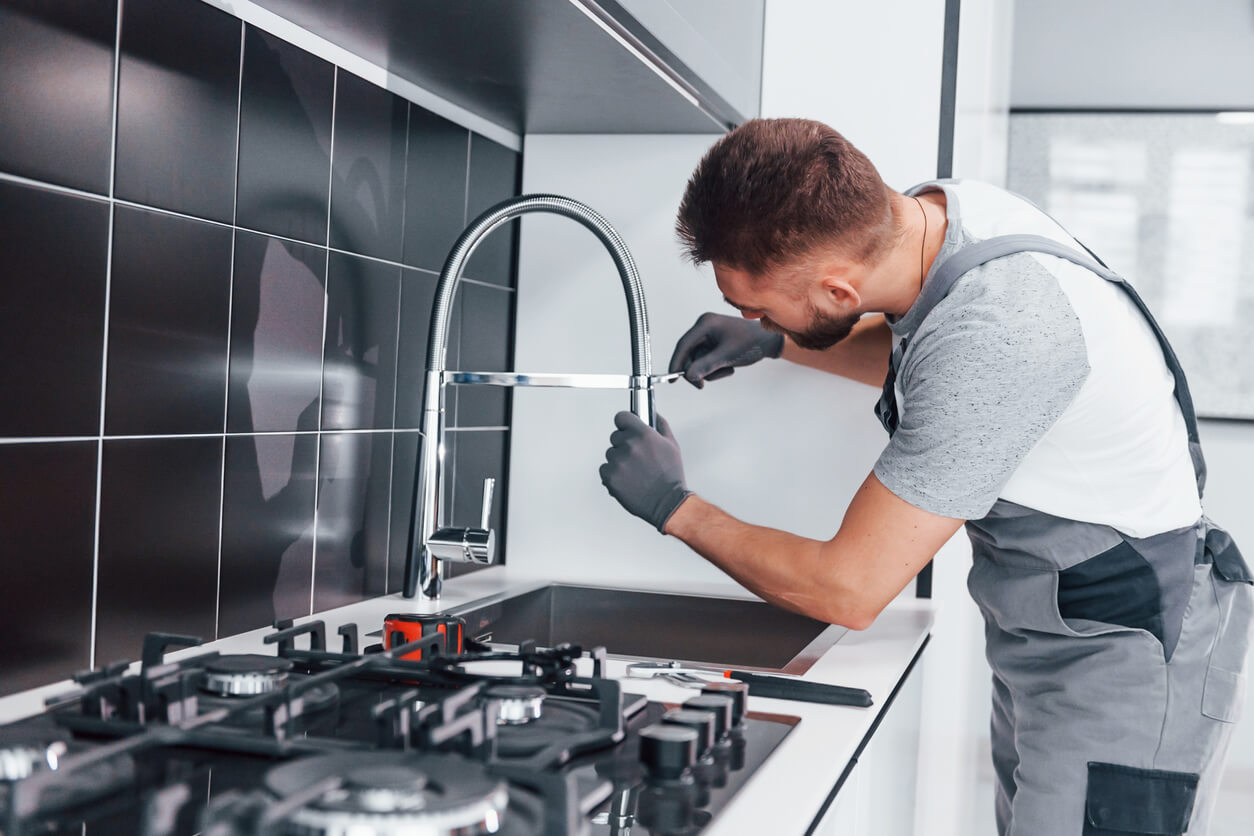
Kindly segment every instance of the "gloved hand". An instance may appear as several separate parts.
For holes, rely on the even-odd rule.
[[[616,431],[610,435],[611,446],[606,452],[606,463],[599,468],[601,479],[611,495],[630,513],[648,522],[664,533],[665,524],[690,492],[685,485],[680,449],[667,423],[659,414],[657,418],[658,429],[654,430],[628,410],[615,414]]]
[[[757,321],[706,312],[678,341],[669,365],[669,372],[683,371],[685,379],[698,388],[703,388],[705,380],[715,380],[731,375],[735,367],[750,365],[764,358],[779,358],[784,346],[784,337],[763,328]]]

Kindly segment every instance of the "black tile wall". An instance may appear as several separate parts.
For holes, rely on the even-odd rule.
[[[388,563],[387,572],[387,593],[394,593],[402,590],[411,532],[410,528],[417,490],[416,475],[417,460],[421,435],[416,432],[396,432],[392,457],[392,473],[391,488],[393,508],[389,525]]]
[[[230,223],[234,209],[234,181],[242,22],[200,0],[126,0],[120,45],[115,197]]]
[[[439,272],[454,241],[466,225],[465,211],[466,207],[467,169],[470,135],[468,130],[414,105],[410,108],[406,186],[406,213],[404,229],[404,262],[409,265]]]
[[[250,26],[246,30],[241,97],[236,221],[240,226],[323,245],[326,241],[335,68],[330,64]]]
[[[520,155],[481,136],[473,135],[471,139],[467,195],[467,218],[468,222],[495,204],[518,193],[518,179],[520,175]],[[514,271],[513,266],[519,222],[513,221],[506,228],[496,230],[479,245],[468,261],[465,270],[465,276],[505,286],[513,286]]]
[[[468,214],[516,192],[519,155],[198,0],[127,0],[123,5],[65,0],[0,0],[0,210],[0,538],[16,559],[0,588],[0,619],[16,639],[0,652],[0,693],[52,681],[91,664],[138,657],[144,632],[162,630],[213,638],[400,589],[410,531],[428,325],[438,270]],[[448,515],[475,522],[483,476],[500,478],[494,521],[503,522],[509,415],[508,393],[480,390],[449,398]],[[450,329],[449,364],[510,369],[513,314],[513,233],[496,233],[459,294]]]
[[[226,385],[232,229],[159,212],[118,206],[115,210],[105,407],[105,431],[112,435],[222,432]]]
[[[109,204],[0,181],[0,227],[3,236],[0,254],[0,353],[5,359],[0,365],[0,436],[94,435],[98,434],[107,263]],[[74,240],[75,246],[63,246],[66,240]]]
[[[0,155],[0,170],[50,183],[101,193],[108,192],[113,101],[114,52],[117,12],[116,0],[89,2],[50,2],[46,0],[5,0],[0,5]]]
[[[314,611],[320,611],[382,594],[386,590],[388,519],[390,501],[392,441],[391,434],[325,433],[321,436],[319,472],[317,542],[314,575]]]
[[[6,639],[0,645],[0,696],[63,678],[88,666],[91,619],[97,441],[76,442],[0,445],[0,541],[4,542],[5,578],[0,587],[0,626]]]
[[[314,434],[268,434],[227,437],[223,505],[219,616],[218,633],[227,635],[265,626],[278,619],[308,614],[310,602],[318,436]]]
[[[187,438],[111,439],[104,441],[101,480],[96,657],[102,664],[136,657],[145,634],[155,630],[209,638],[215,635],[219,513],[223,440],[220,436]]]
[[[398,340],[395,427],[415,429],[421,427],[421,416],[425,395],[425,378],[430,320],[437,280],[435,276],[425,272],[407,268],[402,271],[401,286],[401,310]],[[450,338],[446,358],[450,368],[457,368],[457,342]]]
[[[333,247],[392,261],[400,261],[404,198],[407,131],[409,103],[400,97],[348,73],[340,72],[336,94],[335,139],[331,201],[330,243]]]
[[[321,248],[242,231],[236,233],[230,336],[230,388],[228,402],[227,430],[232,433],[317,430],[322,382],[322,340],[327,252]]]
[[[325,350],[323,372],[322,427],[326,429],[384,429],[393,427],[393,409],[395,393],[397,329],[400,288],[400,270],[398,266],[334,252],[329,259],[328,276]]]

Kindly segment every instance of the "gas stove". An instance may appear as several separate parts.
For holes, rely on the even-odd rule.
[[[714,683],[680,707],[623,691],[618,681],[604,677],[606,651],[565,644],[543,649],[530,642],[504,650],[464,639],[455,619],[444,618],[437,629],[387,633],[383,643],[360,650],[356,625],[339,628],[340,650],[328,650],[324,622],[280,623],[264,640],[274,653],[229,655],[207,652],[166,662],[166,650],[200,643],[189,636],[149,634],[137,672],[122,664],[77,675],[77,689],[49,701],[43,713],[0,727],[0,834],[188,836],[601,836],[685,836],[702,832],[797,723],[797,718],[746,712],[746,691],[739,683]],[[576,660],[591,656],[592,676],[577,676]]]

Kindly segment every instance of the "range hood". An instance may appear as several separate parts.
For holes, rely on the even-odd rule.
[[[252,0],[254,4],[388,71],[517,134],[536,133],[718,133],[746,118],[688,67],[617,2],[605,0]]]

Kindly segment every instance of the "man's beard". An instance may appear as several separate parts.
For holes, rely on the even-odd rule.
[[[761,324],[767,330],[782,334],[791,339],[794,344],[803,349],[817,351],[826,350],[846,338],[860,319],[860,314],[851,314],[846,317],[835,317],[820,312],[811,305],[809,311],[812,317],[810,325],[804,330],[799,332],[783,328],[766,317],[762,317]]]

